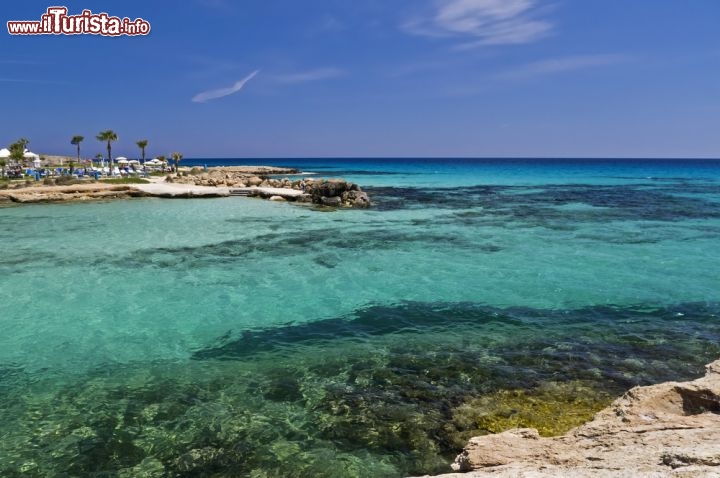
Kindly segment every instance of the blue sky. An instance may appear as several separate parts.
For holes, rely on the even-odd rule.
[[[96,2],[65,1],[71,15],[84,10],[149,21],[153,29],[147,37],[53,36],[9,36],[3,23],[10,20],[37,20],[53,4],[27,0],[1,4],[3,30],[0,34],[0,145],[4,146],[22,136],[31,139],[31,149],[42,153],[72,154],[71,135],[84,135],[83,151],[90,156],[105,150],[94,138],[98,131],[111,128],[120,135],[114,153],[137,157],[136,140],[149,139],[149,156],[180,150],[188,157],[454,156],[506,157],[720,157],[720,2],[713,0],[216,0]]]

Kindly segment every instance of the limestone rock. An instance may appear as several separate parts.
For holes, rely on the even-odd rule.
[[[473,438],[452,465],[455,470],[470,472],[463,475],[443,475],[449,477],[600,477],[649,476],[658,477],[720,477],[720,360],[708,365],[705,377],[689,382],[670,382],[652,386],[633,388],[607,408],[597,414],[592,421],[559,437],[542,438],[533,429],[516,429],[497,434]]]
[[[368,195],[364,192],[357,189],[353,189],[343,193],[342,198],[343,203],[353,207],[360,208],[365,208],[370,207],[371,204]],[[351,185],[353,186],[358,187],[355,185]]]

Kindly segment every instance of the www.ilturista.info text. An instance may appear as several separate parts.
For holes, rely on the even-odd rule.
[[[68,15],[67,7],[50,7],[41,17],[40,21],[7,21],[8,32],[12,35],[39,35],[43,34],[66,35],[88,34],[108,36],[119,36],[123,35],[132,36],[149,34],[151,28],[150,23],[140,18],[133,20],[111,16],[106,13],[93,14],[90,10],[84,10],[80,15]]]

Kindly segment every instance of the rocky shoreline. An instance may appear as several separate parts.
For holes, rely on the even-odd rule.
[[[720,476],[720,360],[707,365],[705,377],[689,382],[669,382],[647,387],[635,387],[597,414],[593,420],[559,437],[542,438],[535,429],[516,429],[497,434],[473,438],[454,462],[453,469],[464,473],[439,475],[447,478],[504,477],[608,477],[642,476],[663,477],[667,476],[698,477]]]
[[[66,186],[34,186],[12,189],[6,189],[0,190],[0,205],[4,203],[15,203],[20,204],[43,203],[72,202],[97,200],[124,199],[148,196],[143,192],[138,190],[129,185],[116,185],[99,182],[94,183],[70,185]]]
[[[234,167],[211,168],[206,171],[198,168],[162,178],[147,184],[109,184],[101,181],[64,185],[49,184],[41,185],[18,183],[15,188],[0,189],[0,203],[16,203],[23,204],[85,201],[90,200],[123,199],[134,197],[191,198],[227,197],[234,194],[278,201],[290,201],[334,208],[344,207],[357,208],[368,208],[371,204],[369,197],[358,185],[341,179],[317,180],[306,178],[297,180],[283,179],[272,179],[268,175],[298,174],[297,170],[288,168],[239,166]]]
[[[206,172],[195,168],[188,173],[172,178],[171,182],[176,183],[210,187],[224,187],[241,190],[246,189],[250,196],[261,197],[266,199],[294,201],[332,207],[345,207],[366,208],[371,205],[370,199],[364,191],[356,184],[340,179],[316,180],[312,178],[306,178],[291,180],[287,178],[281,179],[273,179],[267,175],[298,174],[297,170],[278,168],[266,168],[262,170],[251,170],[246,167],[219,167],[210,169]],[[288,190],[288,194],[283,194],[282,190]],[[300,191],[299,195],[290,191]]]

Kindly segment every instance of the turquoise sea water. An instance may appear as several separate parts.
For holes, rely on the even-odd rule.
[[[576,413],[590,413],[630,386],[699,376],[704,364],[720,356],[720,162],[668,160],[288,160],[183,160],[183,165],[256,164],[288,165],[325,177],[341,177],[358,182],[376,203],[372,209],[328,212],[297,205],[238,198],[174,201],[153,199],[0,208],[0,304],[0,393],[0,476],[400,476],[444,471],[467,437],[499,430],[493,424],[537,424],[531,420],[562,421]]]

